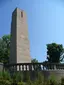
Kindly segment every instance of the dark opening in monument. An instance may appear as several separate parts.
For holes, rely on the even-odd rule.
[[[21,12],[21,17],[23,17],[23,12]]]

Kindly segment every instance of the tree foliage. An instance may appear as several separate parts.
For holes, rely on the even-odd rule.
[[[63,48],[62,44],[50,43],[52,44],[47,44],[47,56],[48,62],[53,63],[58,63],[63,59],[60,59],[61,54],[63,50]]]
[[[10,35],[5,35],[1,38],[0,39],[0,62],[4,63],[8,63],[9,59],[10,51]]]
[[[38,63],[38,61],[35,57],[35,59],[33,59],[32,58],[31,63]]]

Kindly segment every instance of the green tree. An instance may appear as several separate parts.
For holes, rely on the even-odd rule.
[[[38,64],[36,63],[39,63],[38,60],[35,59],[37,58],[33,59],[32,58],[31,63],[35,63],[34,67],[36,71],[37,69],[37,71],[41,70],[41,66]]]
[[[9,62],[10,50],[10,35],[5,35],[1,38],[0,39],[0,62],[4,63],[8,63]]]
[[[33,59],[32,58],[31,63],[38,63],[38,60],[35,59],[37,58]]]
[[[63,58],[61,59],[61,56],[60,58],[62,51],[63,53],[63,48],[62,44],[50,43],[52,44],[47,44],[47,58],[48,62],[53,63],[60,63],[60,61],[64,59]]]

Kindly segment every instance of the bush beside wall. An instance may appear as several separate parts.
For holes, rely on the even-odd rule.
[[[56,81],[55,77],[52,74],[48,80],[44,80],[44,78],[41,72],[39,72],[37,73],[37,77],[34,80],[31,80],[31,78],[30,78],[30,73],[29,74],[26,72],[26,75],[25,74],[26,78],[25,77],[23,77],[23,74],[21,72],[17,72],[15,73],[12,76],[8,72],[0,72],[0,85],[64,85],[64,78],[61,78],[61,82],[59,84],[58,81]],[[24,78],[24,79],[23,78]],[[25,79],[25,80],[24,80]]]

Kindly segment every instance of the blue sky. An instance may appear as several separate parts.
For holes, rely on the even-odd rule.
[[[11,18],[13,10],[17,7],[25,11],[27,15],[28,30],[29,34],[30,46],[30,54],[32,58],[35,58],[40,61],[40,62],[45,60],[46,58],[46,44],[50,43],[55,42],[59,44],[63,44],[64,46],[64,36],[63,38],[64,34],[64,0],[0,0],[0,37],[1,37],[6,34],[10,34],[11,26]]]

